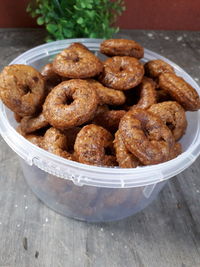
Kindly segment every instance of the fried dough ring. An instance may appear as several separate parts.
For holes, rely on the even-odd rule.
[[[200,99],[198,94],[196,90],[182,78],[173,73],[162,73],[159,77],[159,85],[161,89],[163,89],[169,93],[172,98],[182,105],[185,110],[190,111],[194,111],[199,109],[200,107]]]
[[[156,86],[153,80],[150,79],[146,77],[144,77],[140,85],[139,84],[140,94],[140,98],[138,103],[131,108],[140,108],[145,109],[149,108],[149,107],[157,102],[157,97],[155,88]]]
[[[175,143],[175,144],[171,150],[170,149],[169,159],[167,160],[171,160],[175,158],[182,153],[182,147],[180,143]]]
[[[47,130],[44,136],[41,144],[42,148],[52,153],[70,160],[73,160],[73,155],[67,152],[67,138],[65,134],[61,133],[61,131],[55,128],[51,127],[51,128]]]
[[[106,149],[110,148],[111,152],[113,148],[113,138],[111,134],[105,129],[102,127],[92,124],[84,126],[78,134],[75,142],[74,149],[79,162],[86,164],[92,165],[105,166],[115,166],[116,164],[116,160],[115,156],[111,155],[106,155]]]
[[[114,147],[115,149],[117,162],[118,162],[120,167],[123,168],[134,168],[142,164],[139,161],[126,147],[119,131],[119,129],[115,134]]]
[[[45,127],[49,125],[49,124],[44,115],[42,111],[39,115],[35,116],[26,116],[21,119],[21,129],[24,133],[28,134],[29,133],[35,132],[35,131]]]
[[[145,74],[150,77],[152,78],[156,78],[162,73],[171,72],[169,73],[174,73],[174,71],[173,67],[164,61],[160,59],[156,59],[158,60],[152,60],[147,62],[144,66],[145,70]]]
[[[108,58],[104,63],[104,68],[102,73],[99,78],[102,83],[106,86],[116,89],[121,90],[127,90],[136,86],[141,82],[144,74],[144,70],[143,66],[136,58],[125,56],[122,57],[118,56],[114,56],[116,57]]]
[[[181,105],[174,101],[165,101],[167,102],[158,103],[151,106],[148,110],[149,111],[154,114],[160,117],[163,122],[167,125],[172,132],[174,136],[175,140],[179,140],[183,135],[184,134],[187,127],[187,122],[185,112]]]
[[[108,56],[129,56],[134,57],[138,59],[142,58],[144,55],[144,50],[142,46],[133,40],[119,39],[110,39],[102,42],[100,46],[100,52]]]
[[[101,126],[107,130],[112,133],[114,133],[117,131],[121,118],[125,115],[126,111],[124,110],[108,110],[110,109],[106,106],[99,106],[97,110],[96,114],[92,122],[94,124]]]
[[[82,124],[91,119],[94,115],[97,108],[98,102],[98,97],[93,87],[85,80],[75,79],[70,80],[62,82],[51,91],[47,97],[43,106],[43,112],[45,117],[50,124],[56,128],[63,129],[71,128]],[[66,104],[67,102],[73,100],[72,104]]]
[[[104,86],[100,83],[99,82],[92,79],[89,79],[88,82],[95,87],[98,97],[99,95],[99,100],[101,105],[105,104],[112,105],[121,105],[125,103],[126,98],[123,92],[121,91],[110,88]]]
[[[37,70],[30,66],[26,65],[18,64],[20,65],[12,65],[6,66],[3,70],[0,75],[0,97],[5,105],[9,108],[14,112],[22,116],[26,116],[33,115],[41,106],[45,96],[44,82],[42,76]]]
[[[103,65],[101,61],[91,52],[83,45],[79,43],[74,43],[57,55],[53,61],[53,68],[55,72],[61,76],[69,78],[88,78],[93,77],[97,75],[102,71],[103,67]]]
[[[140,160],[144,165],[148,165],[157,164],[168,160],[170,151],[175,142],[174,138],[171,132],[167,126],[162,122],[160,118],[153,114],[145,110],[137,108],[130,111],[126,113],[120,122],[119,129],[121,135],[126,146],[128,150]]]

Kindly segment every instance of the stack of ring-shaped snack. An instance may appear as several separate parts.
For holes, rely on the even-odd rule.
[[[99,52],[109,57],[103,62],[82,43],[73,43],[57,55],[41,69],[41,73],[32,67],[23,64],[6,66],[0,74],[0,97],[4,104],[14,112],[14,118],[18,122],[17,131],[26,139],[39,147],[66,159],[89,165],[128,168],[143,167],[147,165],[158,164],[173,159],[182,153],[181,138],[185,134],[187,126],[186,111],[194,111],[200,109],[200,99],[196,90],[182,78],[178,76],[171,65],[160,59],[154,59],[144,63],[139,61],[144,55],[144,48],[134,40],[116,39],[102,41]],[[105,196],[107,205],[116,201],[119,196],[119,202],[125,202],[126,196],[117,194],[110,197]]]

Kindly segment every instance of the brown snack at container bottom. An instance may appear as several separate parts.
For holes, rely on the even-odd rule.
[[[160,59],[156,59],[158,60],[153,60],[149,61],[144,65],[145,71],[145,75],[150,77],[152,78],[156,78],[162,73],[168,72],[173,73],[174,73],[174,70],[172,66],[164,61]]]
[[[121,91],[110,88],[104,86],[100,83],[98,81],[91,79],[86,80],[92,85],[93,85],[96,91],[96,92],[99,97],[99,101],[101,105],[105,104],[114,105],[120,105],[124,104],[126,99],[124,93]]]
[[[123,168],[134,168],[140,165],[141,165],[140,161],[129,151],[125,145],[120,133],[119,130],[115,133],[115,135],[114,146],[116,154],[116,159],[119,164],[120,167]]]
[[[114,56],[116,57],[108,58],[104,63],[104,67],[103,71],[99,77],[99,79],[104,85],[115,89],[122,90],[127,90],[132,88],[136,86],[141,82],[144,75],[144,68],[142,64],[135,58],[126,56],[121,57],[119,56]]]
[[[175,140],[179,140],[182,137],[186,130],[187,126],[187,122],[185,112],[181,105],[174,101],[165,101],[167,102],[158,103],[151,106],[148,110],[149,111],[154,114],[160,117],[161,119],[168,127],[172,132],[174,136]]]
[[[57,55],[53,61],[53,68],[55,72],[61,76],[68,78],[89,78],[93,77],[97,75],[102,71],[103,67],[103,65],[101,61],[81,43],[74,43]]]
[[[21,129],[24,133],[29,134],[27,133],[32,133],[40,129],[48,126],[49,124],[45,117],[44,116],[42,111],[39,115],[33,116],[26,116],[21,119],[21,124],[20,122],[21,128]]]
[[[138,59],[142,58],[144,55],[144,50],[142,46],[138,43],[133,40],[121,39],[109,39],[104,41],[103,41],[100,46],[100,52],[108,56],[129,56],[134,57]]]
[[[74,160],[73,155],[68,152],[67,151],[68,147],[67,142],[67,138],[65,134],[64,134],[59,130],[55,128],[51,127],[51,128],[47,130],[44,136],[41,144],[42,148],[52,153],[70,160]]]
[[[91,120],[94,115],[98,105],[99,99],[94,89],[87,80],[75,79],[70,80],[61,83],[52,90],[47,97],[43,106],[43,112],[46,119],[50,124],[56,128],[62,129],[62,130],[74,127],[79,126],[88,121]]]
[[[100,190],[96,187],[90,186],[84,186],[80,187],[72,183],[72,185],[71,190],[67,190],[63,193],[56,197],[57,202],[67,207],[67,208],[71,213],[76,215],[77,214],[84,216],[90,216],[94,214],[95,210],[95,206],[96,200],[98,196],[98,190]]]
[[[152,79],[145,77],[144,77],[140,85],[139,84],[140,96],[138,103],[131,108],[137,108],[148,109],[149,107],[157,102],[156,93],[155,87],[156,87],[155,83]]]
[[[180,77],[173,73],[162,73],[159,77],[159,84],[160,88],[168,92],[172,98],[172,99],[177,101],[178,103],[182,105],[185,110],[190,111],[195,111],[199,109],[200,109],[200,99],[198,94],[196,90],[181,77]]]
[[[84,126],[78,134],[75,143],[74,148],[78,161],[81,163],[92,165],[105,166],[115,166],[116,164],[116,159],[114,155],[113,154],[113,138],[111,134],[105,129],[102,127],[93,124],[89,124],[89,125]]]
[[[125,115],[126,111],[124,110],[109,110],[109,108],[108,107],[104,105],[105,106],[99,106],[96,113],[94,119],[93,117],[92,123],[97,125],[101,126],[107,130],[112,133],[114,133],[117,131],[121,118]]]
[[[37,70],[30,66],[19,64],[12,65],[6,66],[3,70],[0,75],[0,97],[5,105],[14,112],[18,114],[23,117],[23,116],[27,116],[35,114],[42,104],[45,96],[45,90],[44,83],[43,79],[41,75]]]
[[[133,154],[145,165],[149,165],[161,163],[168,160],[170,151],[175,142],[173,135],[169,129],[162,121],[159,117],[151,113],[146,110],[135,108],[124,115],[120,122],[119,131],[128,150]]]

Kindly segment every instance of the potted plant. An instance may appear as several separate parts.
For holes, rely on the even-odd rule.
[[[107,0],[32,0],[29,4],[27,8],[27,12],[29,12],[31,16],[37,18],[37,24],[45,26],[48,33],[47,41],[59,40],[69,38],[79,38],[83,37],[92,38],[110,38],[115,33],[119,31],[118,27],[113,26],[116,21],[118,17],[125,9],[124,1],[122,0],[113,1]]]

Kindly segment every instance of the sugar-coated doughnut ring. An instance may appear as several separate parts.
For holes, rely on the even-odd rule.
[[[17,113],[22,116],[31,115],[35,113],[42,104],[45,96],[44,82],[42,76],[37,70],[30,66],[20,64],[18,65],[14,65],[6,66],[3,70],[0,75],[0,97],[5,105],[13,111]]]
[[[61,53],[57,55],[53,61],[53,68],[55,72],[61,76],[69,78],[88,78],[93,77],[97,75],[102,71],[103,67],[103,65],[101,61],[91,52],[83,45],[79,43],[73,43],[73,44],[61,52]]]
[[[171,160],[175,158],[182,153],[182,147],[180,143],[175,143],[175,144],[170,151],[169,158],[168,160]]]
[[[139,59],[143,57],[144,55],[144,50],[142,46],[136,42],[132,40],[120,39],[110,39],[102,42],[100,46],[100,52],[108,56],[129,56],[134,57]]]
[[[91,84],[85,80],[77,79],[71,79],[73,80],[66,81],[61,83],[52,90],[47,97],[43,106],[43,112],[45,117],[50,124],[56,128],[65,129],[74,127],[82,124],[91,119],[94,115],[97,108],[99,102],[96,92]]]
[[[144,66],[145,70],[145,74],[150,77],[155,78],[156,78],[162,73],[168,72],[173,73],[174,73],[174,71],[173,67],[164,61],[160,59],[156,59],[158,60],[152,60],[147,62]]]
[[[119,56],[114,56],[116,57],[108,58],[104,63],[104,68],[102,73],[99,78],[102,83],[106,86],[116,89],[121,90],[126,90],[134,87],[138,85],[142,80],[144,73],[144,68],[142,64],[135,58],[126,56],[121,57]]]
[[[116,165],[116,160],[115,156],[112,155],[113,145],[113,138],[111,134],[105,129],[102,127],[92,124],[84,126],[78,134],[75,142],[74,149],[79,162],[86,164],[92,165],[105,166],[112,166]],[[107,154],[107,150],[109,154],[108,156]]]
[[[46,86],[48,92],[52,90],[51,89],[57,85],[61,82],[62,82],[62,77],[57,74],[53,69],[53,64],[51,63],[49,63],[45,65],[41,70],[41,75],[42,75],[45,82],[45,86]]]
[[[95,87],[98,97],[99,95],[99,99],[101,106],[102,104],[115,105],[120,105],[124,104],[126,99],[124,93],[121,91],[110,88],[104,86],[100,83],[97,81],[92,79],[88,79],[89,83]]]
[[[124,115],[120,122],[119,129],[121,135],[126,146],[128,150],[136,156],[144,165],[148,165],[157,164],[168,160],[170,151],[175,142],[173,135],[169,129],[162,121],[159,117],[151,113],[146,110],[135,108]]]
[[[196,90],[182,78],[173,73],[162,73],[159,77],[159,84],[160,88],[165,90],[169,93],[172,98],[182,105],[184,109],[190,111],[194,111],[200,109],[200,99],[198,94]]]
[[[107,130],[112,133],[114,133],[117,131],[121,118],[125,115],[126,111],[124,110],[108,110],[110,109],[106,106],[99,106],[97,110],[96,114],[92,122],[94,124],[101,126]]]
[[[59,130],[55,128],[51,127],[51,128],[47,130],[43,138],[42,144],[42,148],[52,153],[70,160],[73,160],[73,155],[68,152],[67,151],[67,138],[65,134],[64,134]]]
[[[26,116],[21,119],[21,129],[25,134],[30,133],[35,132],[35,131],[45,127],[49,125],[48,121],[46,119],[43,114],[43,112],[42,111],[39,115],[33,116]]]
[[[119,131],[119,129],[115,134],[114,146],[116,154],[116,159],[119,164],[120,167],[123,168],[134,168],[141,164],[139,160],[129,151],[126,147]]]
[[[148,110],[149,111],[154,114],[160,117],[161,119],[168,127],[172,132],[174,136],[175,140],[179,140],[183,135],[185,132],[187,126],[187,122],[186,118],[185,111],[180,104],[179,104],[175,101],[165,101],[167,102],[158,103],[151,106]]]
[[[140,96],[138,103],[131,108],[133,108],[137,107],[138,108],[146,109],[157,102],[156,100],[157,100],[156,96],[156,92],[155,88],[156,86],[153,80],[148,78],[144,77],[140,85],[139,84]]]

